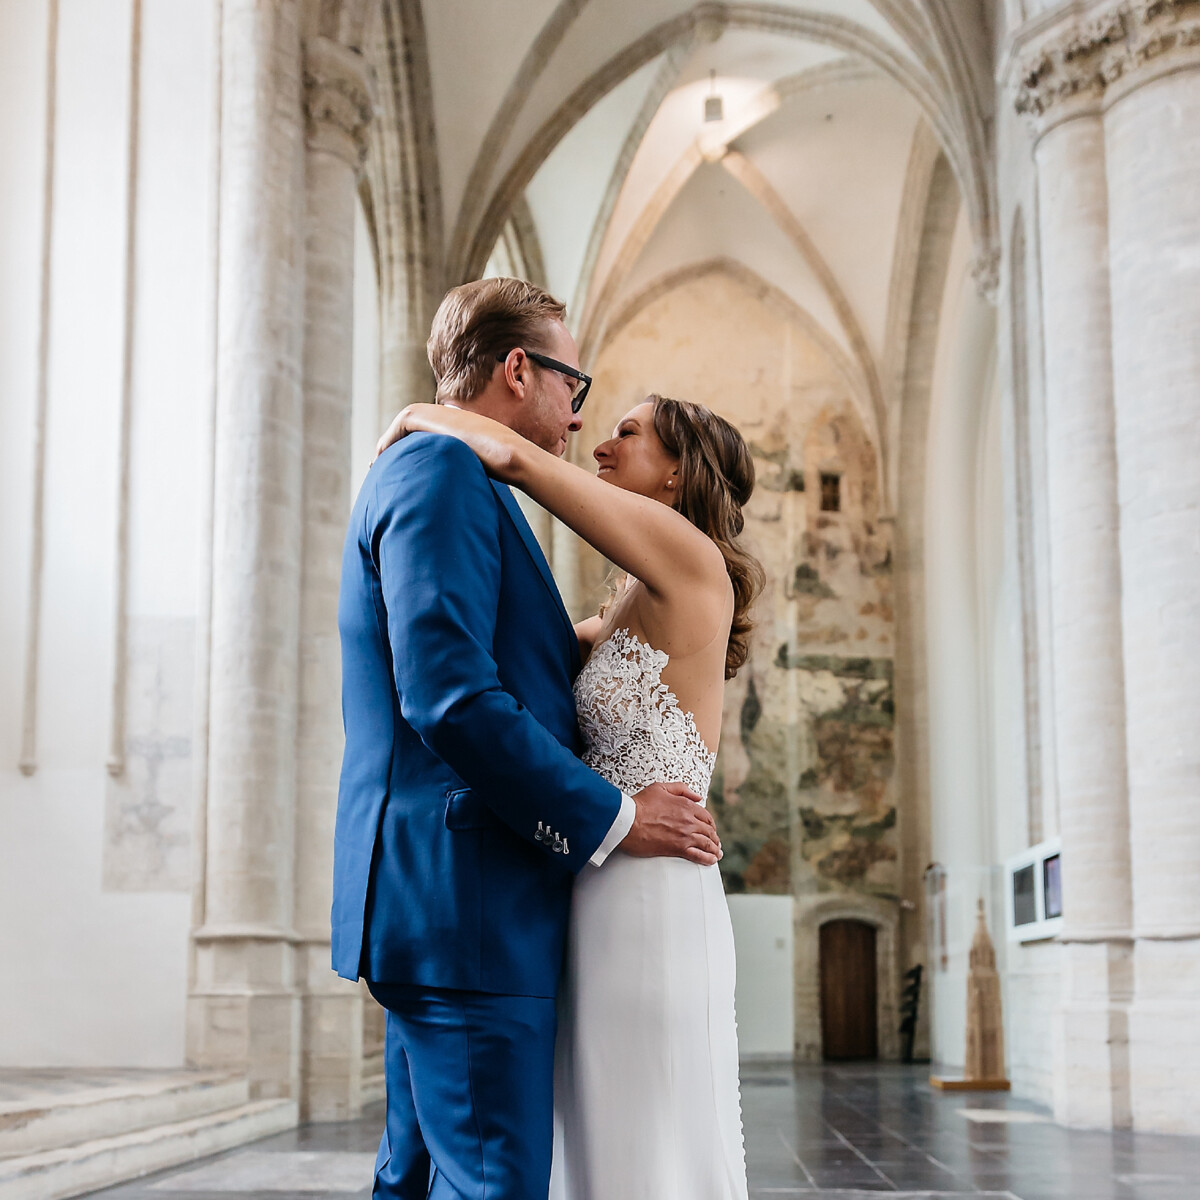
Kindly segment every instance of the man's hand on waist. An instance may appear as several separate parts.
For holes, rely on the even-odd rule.
[[[702,865],[715,865],[723,855],[712,816],[703,805],[703,798],[682,783],[655,783],[633,796],[636,809],[633,825],[620,845],[621,850],[635,857],[678,857]]]

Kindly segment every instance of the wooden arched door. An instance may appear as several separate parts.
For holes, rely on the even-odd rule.
[[[847,919],[828,922],[820,927],[819,961],[823,1058],[836,1061],[874,1059],[878,1057],[877,1030],[877,995],[876,930],[870,923]]]

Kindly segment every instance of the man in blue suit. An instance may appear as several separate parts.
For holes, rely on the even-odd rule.
[[[577,640],[542,553],[508,488],[489,479],[475,455],[455,439],[415,433],[383,453],[373,466],[354,507],[345,547],[339,608],[346,742],[336,819],[332,945],[334,970],[348,979],[363,977],[387,1012],[387,1119],[376,1168],[374,1196],[400,1199],[545,1200],[550,1172],[555,996],[562,965],[572,878],[587,862],[599,866],[612,850],[715,862],[719,847],[709,815],[682,784],[657,784],[631,798],[581,764],[572,682],[580,666]],[[563,454],[587,386],[559,302],[526,282],[492,279],[453,289],[437,311],[428,347],[440,400],[495,417],[548,451]]]

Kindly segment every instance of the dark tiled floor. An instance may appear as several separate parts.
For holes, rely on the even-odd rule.
[[[795,1067],[788,1065],[749,1065],[743,1068],[742,1098],[751,1196],[756,1200],[792,1196],[804,1200],[875,1200],[881,1193],[938,1200],[1200,1200],[1200,1139],[1073,1132],[1056,1127],[1037,1107],[1000,1095],[942,1094],[929,1088],[926,1069],[893,1066]],[[278,1200],[290,1194],[318,1200],[362,1200],[370,1188],[344,1190],[351,1180],[368,1179],[382,1117],[377,1108],[360,1122],[302,1128],[201,1163],[92,1195],[96,1200]]]

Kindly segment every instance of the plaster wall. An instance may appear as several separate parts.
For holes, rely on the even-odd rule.
[[[48,0],[37,0],[20,6],[8,5],[0,13],[0,69],[9,86],[0,91],[0,136],[11,155],[0,191],[0,259],[4,264],[3,284],[0,288],[0,392],[6,399],[0,406],[0,509],[0,544],[7,563],[22,565],[0,573],[0,656],[7,669],[0,672],[0,770],[5,771],[5,791],[16,785],[16,769],[21,753],[23,662],[28,600],[27,570],[33,541],[31,502],[34,480],[40,313],[37,301],[41,288],[43,228],[46,223],[44,182],[47,154],[46,123]]]
[[[1026,673],[1019,683],[1038,708],[1025,738],[1020,737],[1025,718],[1018,705],[1011,708],[1007,725],[999,709],[993,718],[993,759],[1004,784],[998,785],[995,818],[995,851],[998,862],[1059,830],[1053,643],[1051,615],[1045,396],[1042,339],[1039,197],[1029,126],[1006,100],[998,105],[996,130],[999,224],[1005,235],[1003,281],[998,306],[998,347],[1004,411],[1006,573],[1026,573],[1012,585],[1025,590],[1024,610],[1012,616],[1017,629],[996,628],[993,652],[1001,672],[1007,671],[999,656],[1010,653],[1009,672],[1023,656]],[[997,941],[998,963],[1004,983],[1005,1033],[1009,1072],[1015,1094],[1051,1106],[1054,1099],[1054,1012],[1061,1006],[1063,977],[1062,947],[1055,941],[1024,943]],[[1017,635],[1032,637],[1032,650],[1014,645]]]
[[[60,0],[50,88],[47,3],[7,5],[0,16],[0,45],[25,85],[0,91],[3,132],[15,152],[6,169],[4,236],[16,245],[0,286],[0,362],[4,366],[0,474],[5,481],[0,560],[13,565],[0,581],[5,670],[0,697],[0,915],[0,1065],[181,1065],[189,920],[194,667],[210,396],[212,15],[204,0],[141,0],[139,56],[133,61],[134,0]],[[29,773],[20,773],[25,642],[30,632],[31,552],[39,543],[44,554],[35,663],[37,727]],[[45,338],[44,517],[39,531],[35,508],[39,338]],[[44,217],[50,221],[45,279],[40,260]],[[50,144],[54,155],[51,199],[43,166]],[[46,287],[44,328],[37,298]]]
[[[1002,982],[1007,1069],[1015,1094],[1050,1106],[1053,1100],[1053,1015],[1058,1007],[1061,982],[1060,946],[1052,940],[1024,943],[1007,940],[1004,925],[1004,878],[1000,867],[1005,859],[1031,845],[1028,829],[1028,775],[1025,762],[1024,717],[1025,685],[1022,654],[1021,601],[1015,540],[1018,534],[1013,492],[1011,396],[1004,391],[998,371],[991,379],[980,442],[977,521],[984,723],[984,747],[990,804],[988,837],[994,866],[988,889],[991,898],[992,930]]]
[[[986,730],[983,691],[984,651],[981,638],[978,519],[978,478],[982,422],[993,363],[994,312],[978,295],[967,268],[972,245],[965,221],[961,216],[953,246],[939,326],[940,332],[932,386],[927,449],[925,550],[928,665],[932,859],[946,869],[946,967],[931,972],[931,1039],[934,1061],[955,1068],[964,1062],[966,973],[976,900],[982,896],[989,907],[991,928],[998,932],[992,900],[989,763],[983,749]]]
[[[737,976],[735,1001],[739,1050],[743,1058],[789,1058],[793,1051],[795,1026],[793,997],[794,932],[792,897],[742,894],[728,897],[737,961]]]
[[[788,299],[748,274],[719,267],[698,272],[648,303],[600,353],[582,442],[605,438],[620,415],[653,391],[706,403],[735,423],[751,445],[759,483],[746,512],[746,541],[765,565],[768,585],[757,606],[751,660],[727,686],[721,749],[711,795],[726,852],[722,867],[726,887],[738,904],[739,986],[751,1000],[747,1045],[772,1047],[793,1019],[795,1052],[808,1059],[820,1058],[818,931],[824,921],[848,917],[866,921],[878,930],[879,1030],[883,1057],[896,1054],[898,859],[893,743],[893,615],[890,526],[880,521],[876,451],[863,429],[844,380]],[[775,1001],[777,961],[766,934],[750,920],[760,896],[794,910],[794,1019]],[[585,551],[580,560],[580,577],[593,603],[602,592],[604,564]],[[822,508],[822,475],[838,477],[839,510]],[[776,910],[762,910],[768,926]]]
[[[1017,495],[1013,492],[1014,430],[1012,385],[1000,357],[996,310],[980,298],[967,270],[969,239],[961,221],[955,238],[941,318],[931,403],[927,453],[925,542],[929,683],[930,787],[932,858],[946,869],[946,940],[944,960],[936,948],[930,957],[931,1049],[934,1061],[951,1072],[962,1067],[965,1053],[966,978],[976,899],[984,898],[1003,986],[1007,1066],[1016,1094],[1045,1103],[1052,1101],[1053,1075],[1052,1036],[1060,983],[1059,947],[1051,941],[1026,945],[1007,942],[1003,912],[1003,860],[1029,845],[1028,774],[1025,767],[1022,614],[1017,543]]]
[[[847,342],[831,302],[796,247],[736,180],[721,165],[705,163],[698,167],[648,241],[620,290],[618,304],[652,286],[665,275],[704,258],[729,257],[743,264],[791,298],[821,324],[826,333],[846,350]]]
[[[1026,782],[1021,734],[1023,693],[1019,591],[1017,587],[1013,521],[1005,492],[1007,468],[1005,408],[1009,399],[1002,392],[998,373],[992,372],[979,451],[977,523],[985,741],[984,749],[989,765],[992,820],[991,845],[998,860],[1027,847],[1025,803]]]

